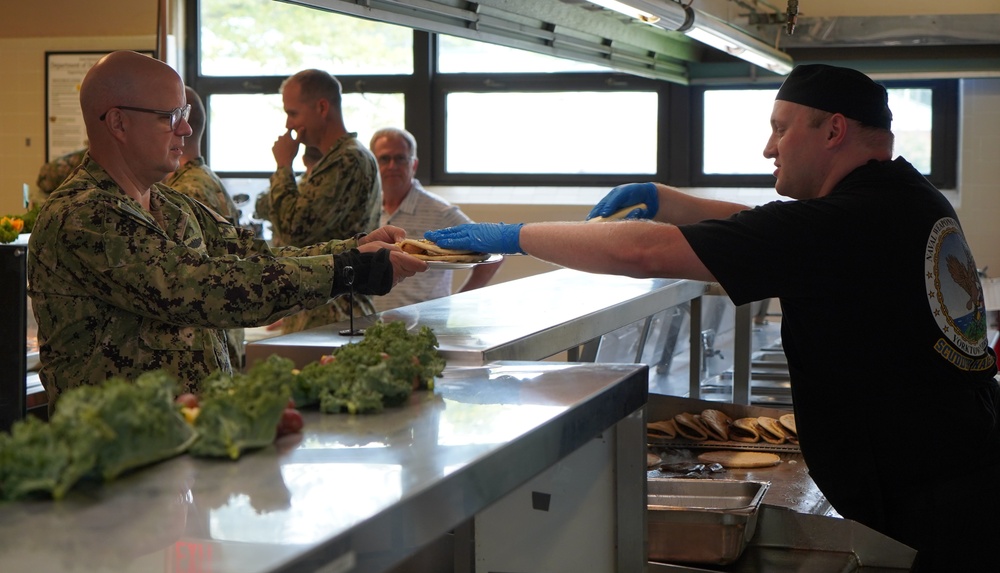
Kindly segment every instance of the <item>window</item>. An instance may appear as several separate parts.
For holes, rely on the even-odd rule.
[[[545,73],[568,72],[608,72],[607,68],[599,66],[491,44],[445,35],[439,35],[439,48],[438,71],[442,73],[481,73],[488,63],[489,73]]]
[[[285,118],[278,86],[289,76],[306,68],[324,69],[338,78],[343,86],[343,110],[347,129],[358,133],[359,140],[366,144],[375,129],[391,125],[404,125],[406,88],[414,71],[414,32],[408,28],[339,15],[270,0],[191,0],[188,7],[199,14],[196,50],[200,55],[196,68],[198,73],[189,75],[188,83],[203,95],[208,113],[206,156],[213,169],[225,178],[267,178],[275,169],[271,148],[276,137],[284,132]],[[292,167],[297,171],[304,170],[300,153]]]
[[[221,172],[239,172],[243,173],[264,172],[269,175],[276,168],[271,148],[274,141],[284,130],[285,118],[280,94],[216,94],[210,96],[207,103],[212,132],[209,140],[208,153],[214,170]],[[384,94],[350,93],[343,96],[342,107],[348,129],[357,133],[360,141],[366,145],[374,131],[382,127],[403,125],[404,99],[401,94]],[[293,164],[293,171],[304,171],[301,149]]]
[[[533,184],[565,184],[609,185],[630,179],[655,180],[660,172],[661,113],[666,92],[665,83],[614,72],[606,68],[439,34],[437,68],[431,102],[436,147],[433,156],[432,182],[443,184],[494,185]]]
[[[335,75],[411,74],[413,70],[412,47],[412,29],[323,12],[310,8],[269,0],[199,0],[200,28],[200,74],[207,76],[288,76],[307,68],[324,69]]]
[[[658,95],[654,92],[615,92],[609,93],[577,92],[527,93],[503,92],[499,93],[449,93],[446,100],[447,115],[445,171],[451,173],[590,174],[655,174],[657,165],[657,125],[655,121],[640,121],[635,118],[656,118]]]
[[[695,177],[710,185],[723,185],[733,181],[743,184],[754,184],[759,181],[772,183],[773,161],[762,156],[763,150],[771,131],[768,120],[777,88],[704,88],[702,92],[700,116],[703,136],[699,154],[695,159]],[[889,97],[889,106],[893,113],[892,129],[895,135],[894,155],[903,157],[940,188],[954,188],[956,145],[953,126],[949,125],[957,116],[955,81],[933,82],[885,82]]]

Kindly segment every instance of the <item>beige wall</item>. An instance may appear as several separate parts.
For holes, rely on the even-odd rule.
[[[157,47],[158,13],[168,0],[101,0],[97,2],[83,2],[79,0],[32,0],[27,2],[3,1],[3,15],[0,19],[0,75],[5,81],[0,108],[0,214],[23,212],[22,186],[25,182],[34,187],[38,171],[46,156],[45,89],[45,51],[107,51],[119,49],[154,51]],[[164,17],[164,27],[170,22]]]
[[[959,205],[957,211],[977,263],[980,268],[988,267],[987,276],[1000,277],[1000,79],[963,80],[960,99],[961,116],[960,125]]]
[[[45,89],[45,51],[98,51],[122,49],[151,50],[155,49],[156,39],[155,34],[149,36],[32,38],[0,39],[0,75],[6,82],[0,113],[0,214],[23,212],[22,186],[25,182],[34,188],[39,168],[46,158]]]

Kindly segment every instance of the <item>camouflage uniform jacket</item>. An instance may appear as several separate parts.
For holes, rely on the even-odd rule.
[[[40,378],[49,395],[50,409],[60,391],[74,386],[101,383],[112,375],[132,379],[145,371],[162,368],[177,376],[185,389],[194,390],[205,376],[217,369],[231,371],[223,329],[264,325],[293,312],[328,302],[335,272],[332,255],[357,246],[356,240],[334,241],[305,248],[271,249],[247,230],[238,228],[199,203],[158,183],[151,189],[150,212],[126,195],[101,167],[88,157],[83,166],[44,203],[30,238],[27,271],[40,345]]]
[[[173,189],[205,204],[234,224],[239,225],[239,210],[218,176],[208,167],[203,157],[198,157],[187,162],[163,182]],[[242,328],[227,330],[229,356],[235,370],[239,370],[243,364],[245,352],[244,346],[245,334]]]
[[[239,217],[239,211],[230,195],[217,175],[207,166],[203,157],[199,157],[184,164],[164,182],[169,187],[205,204],[237,225]]]
[[[67,179],[77,166],[81,164],[87,149],[86,148],[57,157],[42,165],[37,178],[35,194],[30,198],[33,205],[41,205],[47,198],[63,181]]]
[[[291,245],[299,246],[314,244],[335,237],[351,237],[359,233],[372,231],[378,227],[382,200],[381,183],[376,158],[357,139],[355,133],[348,133],[338,140],[330,151],[317,162],[307,177],[297,184],[292,168],[281,167],[272,175],[269,196],[269,209],[270,221],[278,236]],[[282,329],[285,334],[349,319],[351,309],[349,297],[341,297],[322,307],[283,320]],[[369,296],[355,295],[355,316],[371,314],[376,311]]]

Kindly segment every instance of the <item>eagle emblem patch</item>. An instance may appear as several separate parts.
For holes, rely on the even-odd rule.
[[[984,296],[974,259],[957,221],[952,218],[942,218],[934,226],[928,239],[925,254],[925,278],[930,309],[943,336],[936,346],[937,352],[962,370],[980,370],[991,367],[993,360],[986,352],[987,342],[987,325]]]

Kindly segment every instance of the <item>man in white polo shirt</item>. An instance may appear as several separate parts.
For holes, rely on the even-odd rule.
[[[405,229],[408,237],[421,238],[424,232],[472,222],[458,207],[424,189],[415,177],[418,164],[416,139],[405,129],[389,127],[377,130],[371,139],[369,148],[377,159],[383,194],[381,225],[390,224]],[[442,297],[452,294],[453,271],[432,269],[410,278],[396,287],[386,296],[373,297],[376,310],[381,311]],[[486,286],[500,267],[499,263],[476,265],[458,293]]]

